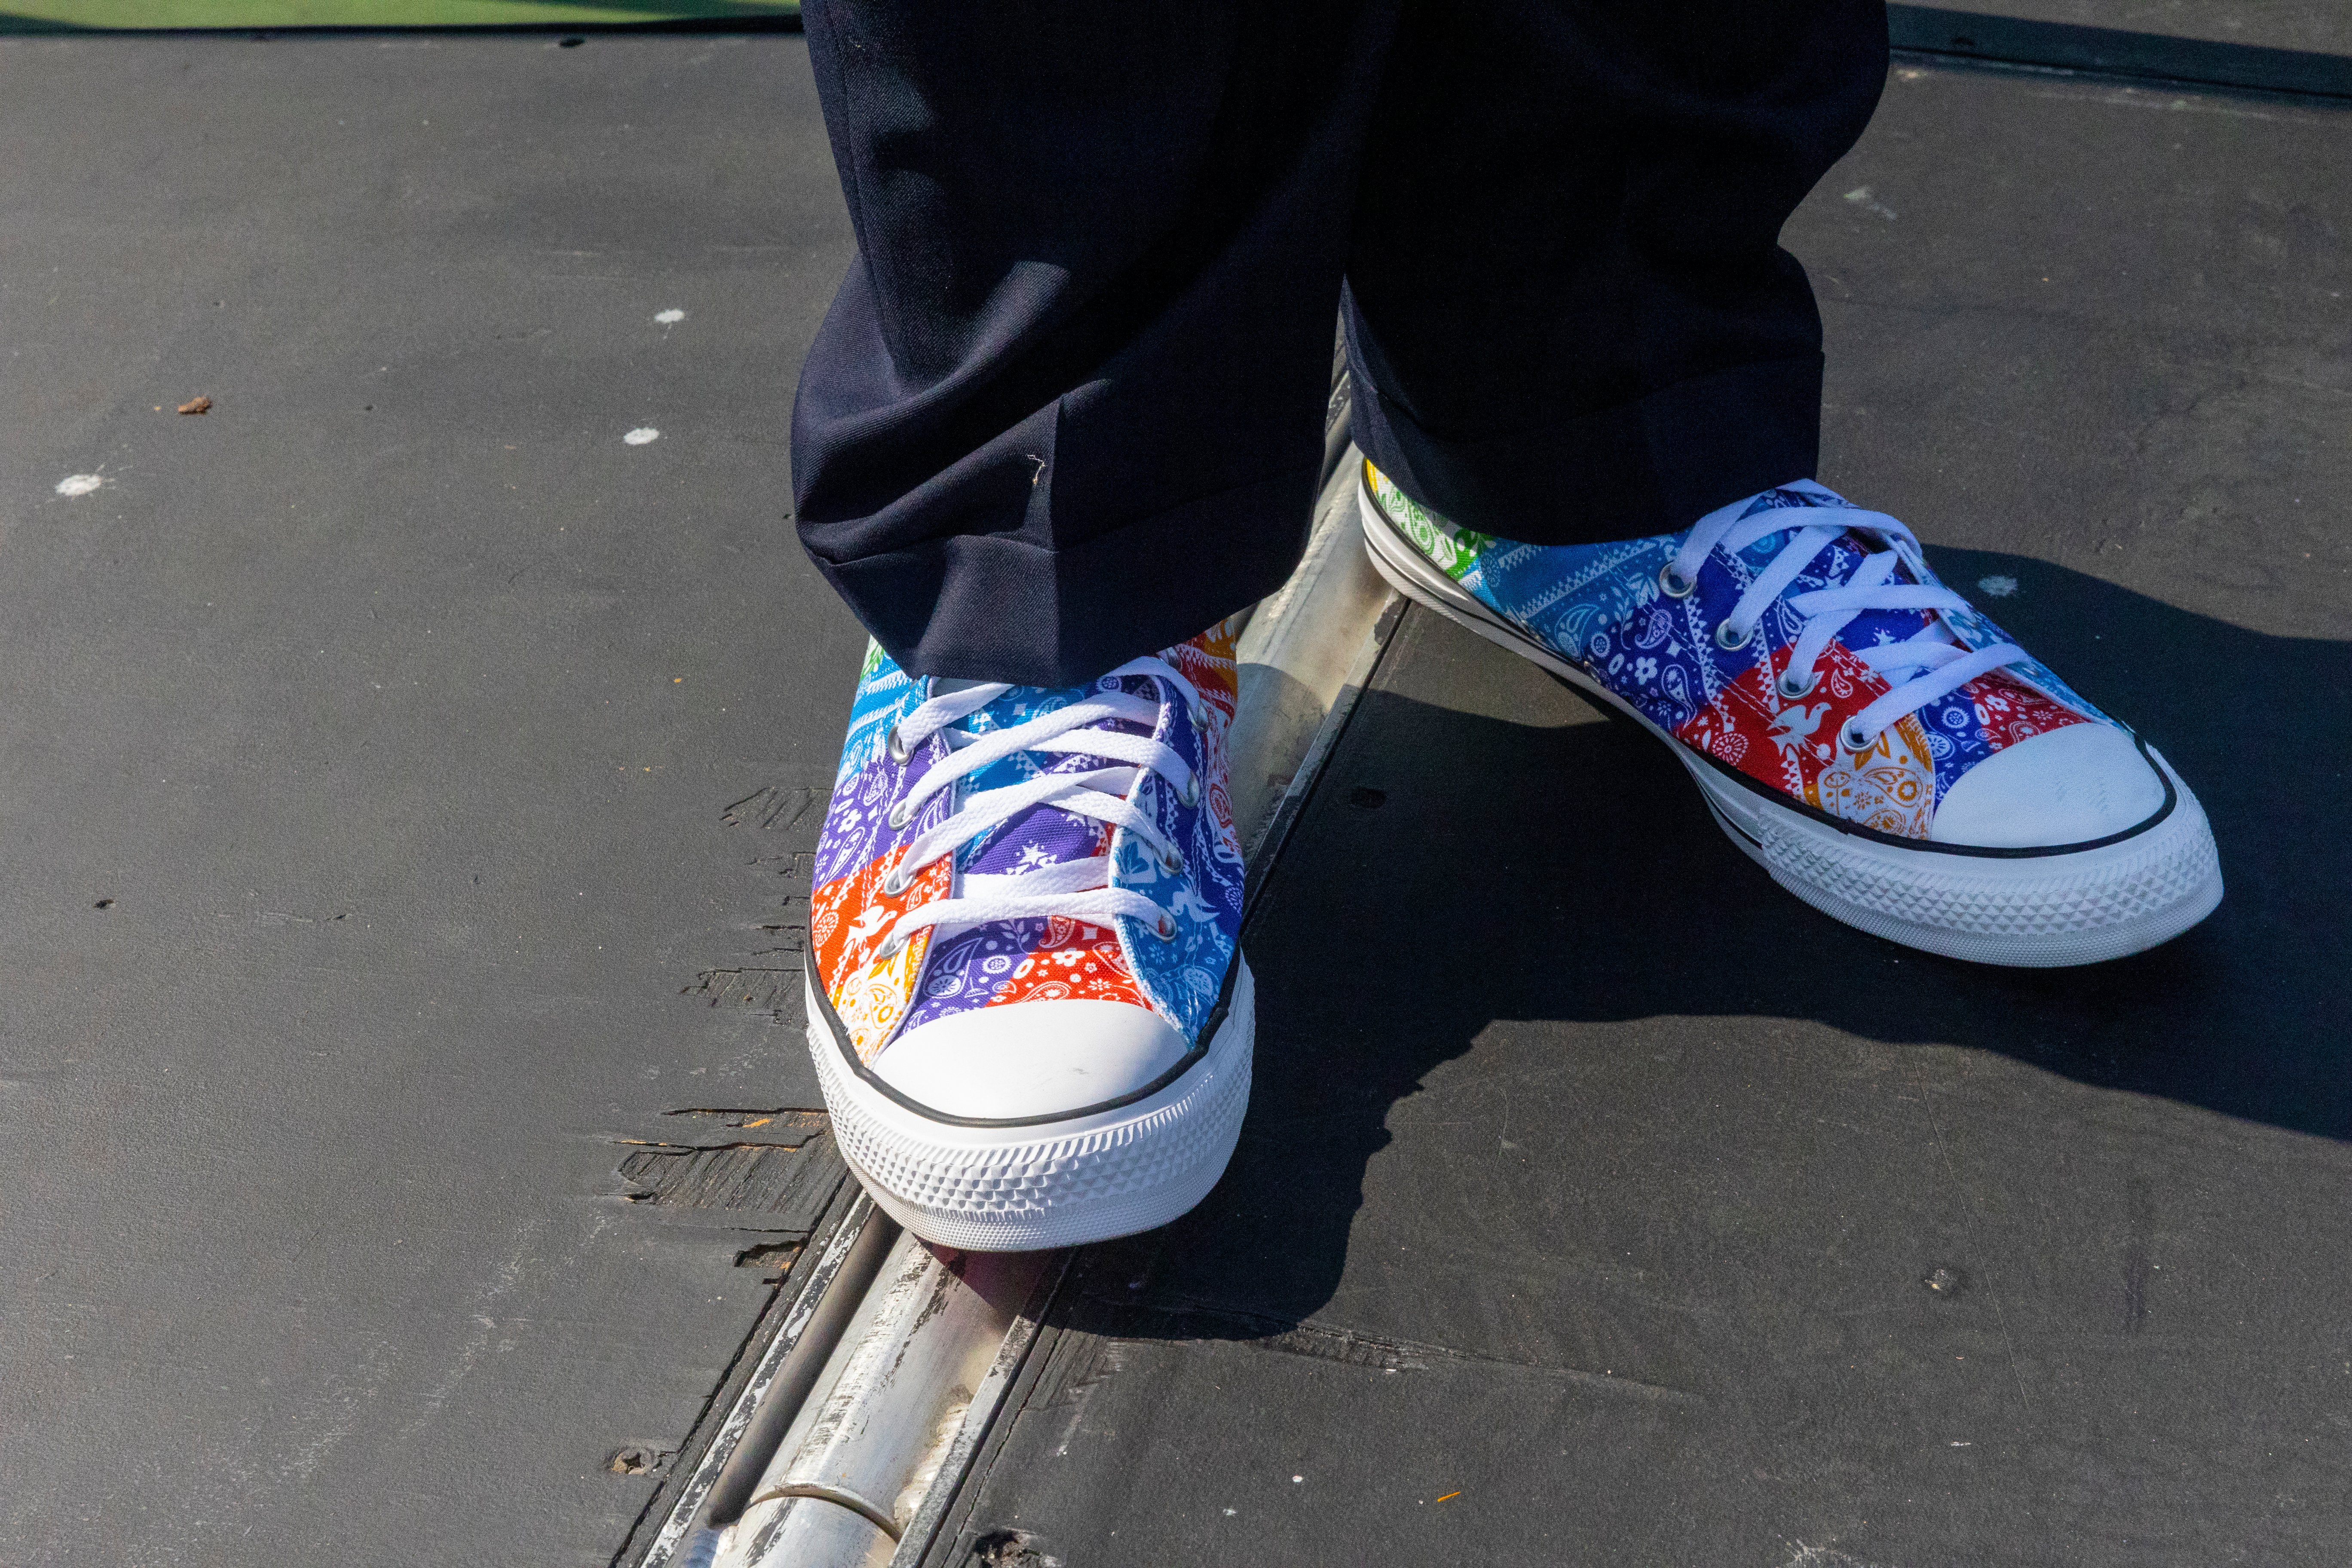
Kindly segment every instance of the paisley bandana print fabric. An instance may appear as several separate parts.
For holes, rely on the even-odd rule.
[[[1785,696],[1781,679],[1805,624],[1787,598],[1846,584],[1877,543],[1852,534],[1822,551],[1766,609],[1743,645],[1727,648],[1717,635],[1742,595],[1769,566],[1785,534],[1769,535],[1742,550],[1713,552],[1680,597],[1666,593],[1663,581],[1686,536],[1677,533],[1599,544],[1555,547],[1519,543],[1464,529],[1415,502],[1368,464],[1366,486],[1380,512],[1434,565],[1477,600],[1577,666],[1685,744],[1831,816],[1897,837],[1926,839],[1942,798],[1971,767],[2030,737],[2070,725],[2113,722],[2030,656],[1979,676],[1887,723],[1860,752],[1839,743],[1842,728],[1897,683],[1857,658],[1859,651],[1938,632],[1969,651],[1996,647],[2011,640],[1977,610],[1868,609],[1853,616],[1813,661],[1802,696]],[[1851,503],[1818,486],[1767,490],[1747,508],[1746,518],[1774,508],[1804,509],[1807,525]],[[1920,552],[1906,545],[1894,583],[1940,587]]]
[[[898,762],[889,745],[893,728],[926,700],[934,683],[908,676],[876,645],[867,650],[816,859],[810,944],[817,975],[859,1058],[869,1065],[905,1032],[961,1012],[1045,1000],[1097,1000],[1146,1007],[1193,1039],[1211,1016],[1236,949],[1244,873],[1225,780],[1224,743],[1236,700],[1233,622],[1158,655],[1192,685],[1190,696],[1161,677],[1127,673],[1070,689],[1013,688],[961,721],[959,740],[937,734]],[[1159,705],[1158,725],[1120,722],[1113,730],[1159,741],[1180,754],[1201,784],[1189,802],[1160,773],[1139,768],[1129,800],[1181,854],[1179,867],[1126,828],[1043,804],[1025,808],[923,869],[895,893],[890,874],[916,838],[955,815],[970,796],[1058,773],[1085,776],[1114,761],[1088,753],[1014,751],[955,781],[893,826],[894,807],[958,746],[1040,718],[1104,691],[1122,691]],[[1052,915],[918,929],[892,952],[886,934],[908,910],[961,896],[967,878],[1018,888],[1021,877],[1108,856],[1110,886],[1137,892],[1164,913],[1158,922],[1121,916],[1095,920]]]

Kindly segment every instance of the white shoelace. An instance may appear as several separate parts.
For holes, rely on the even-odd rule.
[[[996,762],[1022,752],[1109,758],[1110,765],[1076,773],[1049,773],[971,795],[946,820],[917,836],[881,888],[888,895],[903,893],[922,868],[984,836],[1022,811],[1040,805],[1125,828],[1150,848],[1168,875],[1182,873],[1182,852],[1131,799],[1145,773],[1158,773],[1189,806],[1199,802],[1201,781],[1181,754],[1160,741],[1110,728],[1118,721],[1156,729],[1162,704],[1129,693],[1097,690],[1064,708],[1005,729],[980,733],[949,728],[1013,690],[1011,685],[988,683],[929,698],[898,723],[887,739],[893,759],[902,763],[935,734],[944,734],[954,753],[930,769],[891,809],[889,826],[903,829],[928,799]],[[1061,916],[1108,926],[1118,915],[1142,921],[1163,942],[1176,936],[1176,924],[1162,908],[1139,892],[1110,887],[1111,857],[1106,854],[1021,873],[961,875],[958,895],[917,906],[899,916],[876,954],[878,960],[890,958],[918,931],[929,927],[966,927],[992,921]],[[1121,665],[1105,677],[1153,676],[1175,689],[1196,714],[1202,699],[1191,682],[1162,659],[1144,657]]]
[[[1751,497],[1703,517],[1659,574],[1660,590],[1671,598],[1685,598],[1695,589],[1699,567],[1717,548],[1733,555],[1778,532],[1792,534],[1716,628],[1717,645],[1729,652],[1747,646],[1769,606],[1831,545],[1853,530],[1920,548],[1916,534],[1890,515],[1837,504],[1815,508],[1774,508],[1742,519]],[[1960,645],[1940,620],[1931,617],[1917,634],[1903,641],[1848,649],[1859,663],[1883,676],[1913,669],[1923,672],[1885,692],[1844,722],[1838,739],[1850,752],[1867,752],[1889,725],[1985,673],[2026,659],[2024,649],[2006,642],[1973,651]],[[1867,553],[1844,584],[1792,595],[1785,603],[1805,621],[1775,686],[1783,700],[1801,700],[1819,681],[1814,667],[1833,638],[1858,615],[1872,610],[1967,611],[1968,600],[1948,588],[1891,581],[1902,556],[1892,547]],[[1808,480],[1780,488],[1832,498],[1835,493]]]

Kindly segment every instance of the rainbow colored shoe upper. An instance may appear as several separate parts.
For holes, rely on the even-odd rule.
[[[906,748],[899,731],[939,690],[971,686],[909,678],[876,645],[866,657],[815,867],[811,932],[816,980],[858,1062],[887,1080],[891,1052],[915,1033],[982,1012],[1049,1001],[1123,1004],[1163,1022],[1171,1047],[1196,1043],[1229,981],[1240,924],[1244,869],[1225,782],[1224,742],[1236,700],[1233,635],[1223,626],[1081,688],[978,688],[979,706]],[[1123,710],[988,761],[906,810],[931,772],[1024,725],[1032,732],[1108,700]],[[1018,808],[908,874],[899,870],[913,847],[938,851],[957,816],[984,817],[1010,799]],[[1019,805],[1024,785],[1040,799]]]
[[[1843,821],[1910,839],[1932,837],[1938,806],[1971,769],[2031,738],[2084,723],[2123,731],[1934,576],[1909,530],[1809,481],[1762,492],[1715,526],[1734,547],[1707,550],[1685,580],[1675,569],[1695,531],[1599,544],[1553,547],[1518,543],[1462,528],[1415,502],[1368,464],[1367,489],[1385,518],[1464,592],[1564,658],[1691,749]],[[1914,649],[1923,663],[1874,669],[1871,660]],[[1763,600],[1742,626],[1735,612],[1760,583]],[[1884,714],[1890,693],[1898,711],[1856,733],[1850,726]],[[1940,684],[1951,687],[1907,708],[1905,696]],[[1828,625],[1804,647],[1810,623]],[[1807,557],[1782,566],[1785,552]]]
[[[2142,951],[2186,931],[2218,906],[2224,888],[2209,820],[2188,785],[2150,745],[2093,707],[1933,574],[1910,528],[1803,479],[1719,507],[1682,532],[1574,547],[1532,546],[1464,529],[1417,504],[1368,463],[1358,493],[1363,533],[1374,567],[1404,594],[1632,714],[1675,751],[1728,839],[1791,892],[1833,918],[1890,941],[1972,962],[2029,966],[2087,964]]]

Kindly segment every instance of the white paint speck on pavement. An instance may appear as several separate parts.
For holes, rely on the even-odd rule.
[[[633,446],[641,446],[648,444],[658,438],[660,432],[656,428],[649,426],[641,426],[628,431],[623,437],[625,443]]]

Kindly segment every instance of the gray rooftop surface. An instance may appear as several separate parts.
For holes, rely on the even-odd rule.
[[[13,874],[0,892],[0,1563],[608,1563],[660,1479],[605,1469],[616,1449],[685,1443],[830,1188],[814,1089],[795,1035],[799,896],[862,638],[791,539],[783,431],[795,367],[850,251],[798,38],[593,36],[572,49],[551,37],[0,39],[0,833]],[[1825,479],[1916,524],[1956,583],[2014,579],[1993,612],[2179,764],[2212,812],[2231,889],[2212,921],[2157,954],[2086,973],[1989,973],[1887,947],[1806,910],[1720,838],[1670,758],[1522,664],[1434,619],[1409,614],[1250,928],[1263,1009],[1257,1101],[1233,1173],[1198,1214],[1158,1235],[1086,1254],[941,1562],[1675,1564],[1675,1568],[2315,1563],[2342,1555],[2352,1383],[2337,1305],[2352,1286],[2342,807],[2352,730],[2352,275],[2349,116],[2269,100],[1904,64],[1874,130],[1790,226],[1822,294],[1832,347]],[[2282,26],[2251,43],[2338,47]]]
[[[2263,47],[2352,55],[2352,9],[2332,0],[1969,0],[1949,8],[2018,19],[2083,26]]]
[[[2231,888],[2210,921],[2157,952],[2084,972],[1988,971],[1893,947],[1814,914],[1732,848],[1668,754],[1516,658],[1424,612],[1409,612],[1245,932],[1261,1006],[1255,1102],[1233,1170],[1201,1210],[1161,1233],[1087,1254],[944,1563],[1302,1563],[1691,1568],[2172,1568],[2336,1562],[2352,1537],[2352,1366],[2340,1303],[2352,1292],[2352,1089],[2345,1052],[2352,662],[2352,185],[2310,177],[2352,160],[2352,113],[2042,77],[1903,66],[1870,132],[1790,226],[1822,296],[1831,353],[1825,480],[1916,525],[1946,574],[2179,764],[2211,813]]]
[[[656,1480],[604,1469],[621,1447],[676,1447],[769,1297],[772,1274],[734,1261],[810,1222],[636,1200],[618,1169],[672,1146],[773,1136],[672,1110],[814,1107],[818,1093],[795,1035],[771,1021],[794,988],[794,853],[812,848],[864,637],[808,566],[790,531],[784,433],[795,367],[848,254],[848,236],[798,37],[472,37],[0,39],[0,1563],[607,1563]]]

